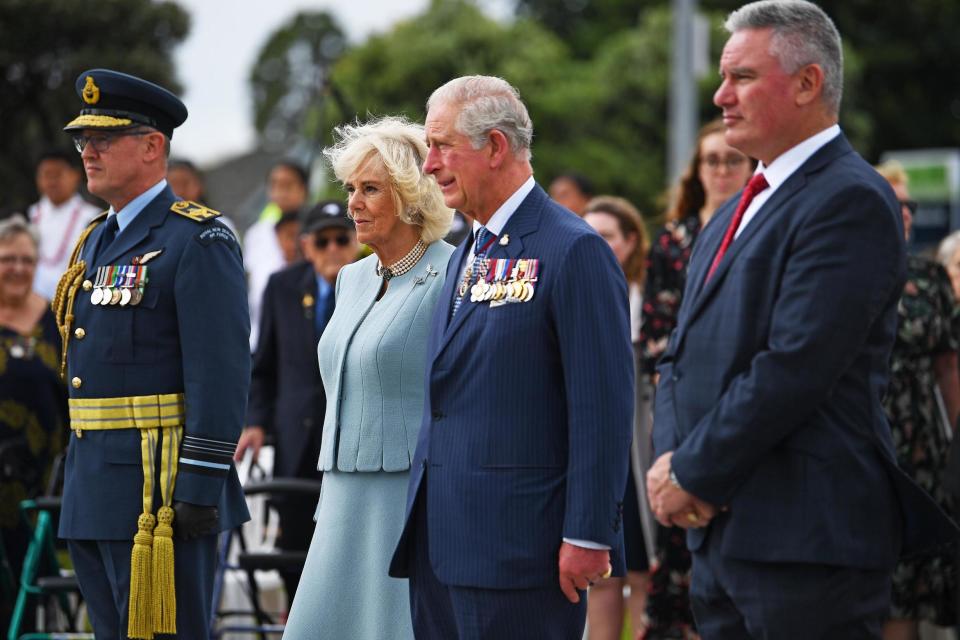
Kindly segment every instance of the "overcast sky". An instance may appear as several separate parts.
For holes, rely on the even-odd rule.
[[[428,4],[428,0],[177,0],[191,15],[191,29],[187,38],[175,52],[177,76],[185,90],[182,96],[189,110],[188,121],[177,130],[172,141],[173,155],[192,160],[205,168],[222,159],[249,150],[254,142],[248,76],[260,49],[272,33],[301,10],[329,10],[334,13],[352,43],[362,42],[369,33],[386,31],[396,21],[422,12]],[[484,4],[490,13],[503,15],[509,0],[487,0]]]

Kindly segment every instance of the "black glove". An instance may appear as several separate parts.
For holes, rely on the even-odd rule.
[[[173,528],[177,537],[182,540],[190,540],[206,535],[218,533],[219,529],[219,515],[217,506],[204,506],[181,502],[175,502],[172,507],[175,513]]]

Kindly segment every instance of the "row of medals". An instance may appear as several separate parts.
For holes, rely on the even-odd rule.
[[[84,281],[84,290],[93,289],[90,298],[91,304],[104,306],[113,305],[128,306],[126,305],[136,306],[142,301],[144,286],[147,280],[146,275],[147,265],[133,265],[123,266],[117,265],[113,266],[102,266],[97,268],[96,282]],[[108,285],[106,280],[110,280],[111,270],[113,268],[113,275],[112,282]]]
[[[499,259],[491,260],[487,259],[481,262],[478,268],[478,280],[470,289],[470,302],[502,301],[507,302],[527,302],[533,298],[535,291],[533,283],[537,281],[538,259],[507,260]],[[488,282],[485,278],[493,269],[494,279]],[[505,278],[509,272],[509,279]]]

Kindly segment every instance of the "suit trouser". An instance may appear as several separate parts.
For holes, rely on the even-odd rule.
[[[442,585],[429,562],[426,508],[426,477],[414,506],[413,556],[410,563],[410,594],[412,621],[417,640],[580,640],[583,635],[586,613],[586,593],[582,591],[579,604],[571,604],[560,590],[559,583],[552,587],[529,589],[491,589]]]
[[[132,542],[125,541],[68,540],[68,547],[80,587],[97,640],[118,640],[126,638]],[[198,539],[186,541],[174,538],[175,582],[177,609],[177,638],[187,640],[200,640],[208,637],[212,606],[212,595],[217,556],[217,535],[209,535]],[[154,638],[174,637],[160,634]]]
[[[276,542],[276,548],[286,551],[297,551],[304,552],[304,562],[314,534],[315,526],[314,518],[318,500],[316,496],[285,495],[271,500],[271,505],[277,512],[279,520],[279,532]],[[322,480],[322,472],[317,470],[317,461],[320,451],[319,435],[304,449],[294,477],[303,479]],[[303,569],[303,563],[296,569],[280,571],[287,595],[288,608],[292,605]]]
[[[847,640],[880,639],[883,622],[890,612],[891,572],[805,563],[769,563],[739,560],[722,556],[720,550],[722,532],[711,531],[701,548],[693,553],[693,569],[690,596],[698,631],[703,640]]]

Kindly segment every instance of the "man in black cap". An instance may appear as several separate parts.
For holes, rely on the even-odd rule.
[[[216,219],[220,214],[196,203],[178,200],[164,180],[171,135],[187,116],[185,105],[169,91],[139,78],[97,68],[80,75],[75,86],[84,104],[79,116],[66,126],[81,154],[90,192],[108,202],[111,209],[95,218],[80,236],[53,303],[64,342],[63,365],[70,389],[71,438],[68,451],[59,534],[67,542],[97,639],[208,636],[218,533],[250,518],[231,457],[243,423],[250,368],[247,341],[249,326],[242,261],[236,237]]]
[[[275,446],[274,476],[319,479],[321,475],[317,468],[326,402],[317,359],[317,342],[334,310],[334,289],[340,268],[356,259],[358,248],[354,226],[341,201],[326,201],[318,204],[306,213],[301,224],[301,249],[306,259],[270,276],[262,299],[259,337],[254,356],[247,424],[237,446],[235,460],[240,461],[248,449],[255,460],[267,434],[273,435]],[[274,502],[280,518],[279,548],[292,551],[307,551],[314,530],[313,511],[316,505],[316,498],[292,498]],[[288,601],[292,602],[302,568],[283,575]]]

